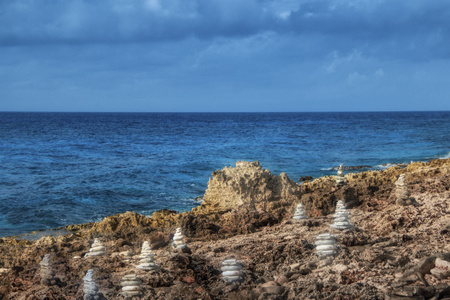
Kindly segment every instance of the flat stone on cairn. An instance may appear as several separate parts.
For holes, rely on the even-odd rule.
[[[95,238],[93,243],[88,253],[86,253],[85,257],[98,256],[106,254],[106,248],[104,244],[97,238]]]
[[[227,283],[230,283],[239,281],[243,280],[244,276],[242,269],[242,264],[239,260],[235,259],[227,259],[222,262],[221,271],[222,269],[222,280]]]
[[[337,171],[336,182],[336,184],[337,186],[344,185],[346,182],[343,172],[343,164],[340,164],[340,165]]]
[[[40,275],[41,281],[39,282],[43,285],[50,285],[52,280],[55,279],[55,274],[51,267],[50,260],[50,254],[46,254],[40,263]]]
[[[84,295],[84,300],[90,300],[105,299],[102,293],[98,291],[98,287],[94,280],[93,279],[94,271],[95,270],[92,269],[88,270],[84,278],[83,277],[84,283],[83,289]]]
[[[122,292],[121,294],[125,297],[132,297],[141,296],[142,294],[141,289],[142,279],[134,274],[124,275],[120,284],[122,287]]]
[[[302,203],[301,203],[297,205],[296,210],[294,213],[293,219],[296,220],[307,219],[304,208]]]
[[[151,250],[150,244],[148,241],[144,241],[143,245],[142,246],[141,254],[139,256],[139,263],[136,267],[141,270],[148,271],[154,270],[158,268],[158,266],[154,260],[155,253]]]
[[[334,223],[330,225],[332,226],[331,227],[336,229],[343,230],[352,228],[353,226],[349,221],[348,216],[349,218],[349,214],[345,206],[344,201],[340,200],[339,200],[336,205],[336,210],[334,216],[333,214],[334,219]]]
[[[182,228],[177,228],[173,238],[173,247],[177,249],[182,249],[188,246],[186,244],[185,241],[185,237],[182,232],[181,229]]]
[[[316,246],[316,253],[321,259],[337,255],[336,237],[333,235],[329,233],[322,233],[324,234],[319,234],[316,238],[315,244]]]

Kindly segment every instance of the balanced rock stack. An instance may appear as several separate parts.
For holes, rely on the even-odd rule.
[[[307,219],[304,208],[302,203],[301,203],[297,205],[296,210],[294,213],[293,219],[297,220],[306,219]]]
[[[242,269],[242,264],[239,260],[235,259],[227,259],[222,262],[221,271],[222,269],[222,280],[227,283],[230,283],[243,280],[244,276]]]
[[[93,279],[94,271],[93,269],[89,269],[86,274],[84,278],[83,277],[84,283],[83,289],[84,295],[84,300],[90,300],[105,299],[102,293],[98,291],[98,287],[94,280]]]
[[[40,263],[40,275],[41,281],[40,281],[42,285],[51,285],[51,282],[54,278],[55,274],[51,267],[50,260],[50,254],[46,254]]]
[[[346,208],[345,207],[344,201],[340,200],[337,202],[335,214],[333,215],[334,219],[334,223],[330,226],[333,228],[341,230],[352,228],[353,226],[349,221],[348,216],[349,218],[349,213],[348,213]]]
[[[324,234],[319,234],[316,238],[315,244],[316,246],[316,253],[320,258],[324,258],[336,255],[337,251],[336,241],[336,237],[333,235],[329,233],[322,233]]]
[[[182,228],[177,228],[173,238],[173,247],[177,249],[181,249],[187,247],[186,243],[185,242],[185,237],[182,232],[181,229]]]
[[[154,260],[155,253],[154,255],[154,253],[151,249],[150,245],[148,241],[144,241],[144,242],[142,246],[141,254],[139,256],[139,263],[136,267],[141,270],[148,271],[154,270],[158,268],[158,266]]]
[[[128,274],[130,275],[125,275],[122,279],[121,284],[122,288],[122,292],[121,294],[125,297],[133,297],[140,296],[142,295],[141,288],[142,280],[141,278],[136,276],[136,274]]]
[[[86,253],[85,257],[98,256],[106,254],[106,248],[104,244],[97,238],[95,238],[93,243],[88,253]]]
[[[343,164],[340,164],[340,165],[337,171],[336,182],[336,184],[337,186],[344,185],[346,182],[343,172]]]
[[[414,204],[416,203],[414,199],[410,197],[410,193],[405,179],[406,174],[401,174],[398,179],[395,183],[396,188],[395,191],[396,203],[400,205],[405,205]]]

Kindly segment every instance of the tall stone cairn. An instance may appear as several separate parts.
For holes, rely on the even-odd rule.
[[[405,174],[401,174],[398,179],[395,183],[396,189],[395,188],[396,203],[400,205],[404,205],[409,204],[410,200],[410,192],[409,192],[407,184],[405,180]]]
[[[294,220],[298,220],[307,219],[307,218],[304,207],[302,203],[299,203],[296,208],[293,218]]]
[[[353,228],[353,226],[349,221],[349,213],[346,208],[343,200],[339,200],[336,205],[336,210],[334,216],[333,214],[334,219],[334,223],[330,225],[332,226],[331,227],[339,230],[343,230]]]
[[[85,257],[89,257],[100,256],[106,254],[106,248],[104,244],[97,238],[95,238],[93,243],[88,253],[86,253]]]
[[[50,260],[51,254],[46,254],[40,263],[40,279],[41,277],[40,283],[43,285],[51,285],[51,281],[55,279],[55,272],[52,270]]]
[[[244,279],[244,275],[242,269],[242,264],[239,260],[235,259],[227,259],[222,262],[221,268],[222,272],[222,280],[227,283],[238,282],[236,281],[241,281]]]
[[[322,259],[335,256],[337,253],[336,236],[333,235],[329,233],[322,233],[324,234],[319,234],[316,238],[315,244],[316,246],[316,254]]]
[[[150,244],[148,241],[144,241],[142,247],[141,253],[139,256],[139,264],[135,267],[141,270],[148,271],[154,270],[158,268],[158,266],[154,260],[155,254],[151,249]]]
[[[93,278],[94,274],[94,270],[93,269],[89,269],[86,274],[84,278],[83,277],[84,284],[83,286],[84,300],[96,300],[105,299],[102,293],[98,291],[98,287]]]
[[[142,295],[142,290],[141,286],[142,282],[142,279],[134,274],[130,274],[123,277],[121,282],[122,290],[121,294],[125,297],[127,298],[138,297]]]
[[[345,185],[346,183],[346,182],[343,171],[343,164],[340,164],[340,165],[337,171],[336,181],[336,185],[338,186]]]
[[[181,228],[177,228],[175,233],[173,237],[173,246],[174,248],[179,249],[186,248],[187,246],[187,244],[185,242],[185,237],[182,232]]]

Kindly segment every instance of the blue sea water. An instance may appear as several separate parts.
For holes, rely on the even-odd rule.
[[[345,165],[369,165],[376,169],[387,163],[406,163],[412,161],[449,157],[450,147],[450,112],[292,113],[15,113],[2,112],[0,118],[0,237],[19,234],[35,230],[100,220],[107,215],[129,211],[150,215],[153,211],[165,208],[181,211],[189,210],[199,204],[193,199],[203,195],[212,172],[225,166],[234,166],[238,160],[258,161],[275,175],[285,171],[296,182],[301,175],[317,177],[336,173],[329,169],[341,163]]]

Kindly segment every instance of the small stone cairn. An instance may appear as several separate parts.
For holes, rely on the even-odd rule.
[[[293,218],[294,220],[298,220],[307,219],[304,208],[302,203],[299,203],[296,208]]]
[[[86,253],[85,257],[89,257],[98,256],[106,254],[106,248],[104,244],[97,238],[95,238],[93,243],[88,253]]]
[[[148,241],[144,241],[144,242],[142,246],[141,254],[139,256],[139,263],[136,267],[141,270],[148,271],[154,270],[158,268],[158,266],[154,260],[155,253],[154,255],[154,253],[151,249],[150,245]]]
[[[340,165],[337,171],[336,181],[336,185],[339,186],[344,185],[346,182],[346,180],[344,176],[343,169],[343,164],[340,164]]]
[[[187,245],[185,242],[185,237],[182,232],[181,229],[182,228],[177,228],[175,233],[173,237],[173,247],[177,249],[182,249],[187,247]]]
[[[322,233],[324,234],[319,234],[316,238],[315,244],[316,246],[316,254],[322,259],[335,256],[337,253],[336,236],[333,235],[329,233]]]
[[[416,205],[418,204],[414,198],[410,197],[410,192],[408,188],[408,186],[405,180],[405,174],[401,174],[398,179],[395,183],[396,188],[395,191],[396,203],[400,205]]]
[[[89,269],[86,274],[84,278],[83,277],[84,283],[83,289],[84,295],[84,300],[92,300],[105,299],[102,293],[98,291],[98,287],[93,278],[94,274],[94,270],[93,269]]]
[[[51,285],[51,281],[55,279],[55,272],[52,270],[50,262],[50,258],[51,254],[46,254],[40,263],[40,279],[41,277],[40,283],[43,285],[47,285],[47,286]]]
[[[334,219],[334,223],[330,225],[332,226],[331,227],[339,230],[343,230],[352,228],[353,226],[349,221],[348,216],[349,218],[349,213],[348,213],[343,200],[339,200],[336,205],[336,210],[334,216],[333,214]]]
[[[221,268],[222,272],[222,280],[227,283],[231,283],[239,281],[241,281],[244,279],[244,275],[242,269],[242,264],[239,260],[235,259],[227,259],[222,262]]]
[[[141,289],[142,279],[139,277],[135,275],[137,274],[128,274],[130,275],[125,275],[122,279],[121,283],[122,289],[122,295],[127,298],[138,297],[142,295]]]

